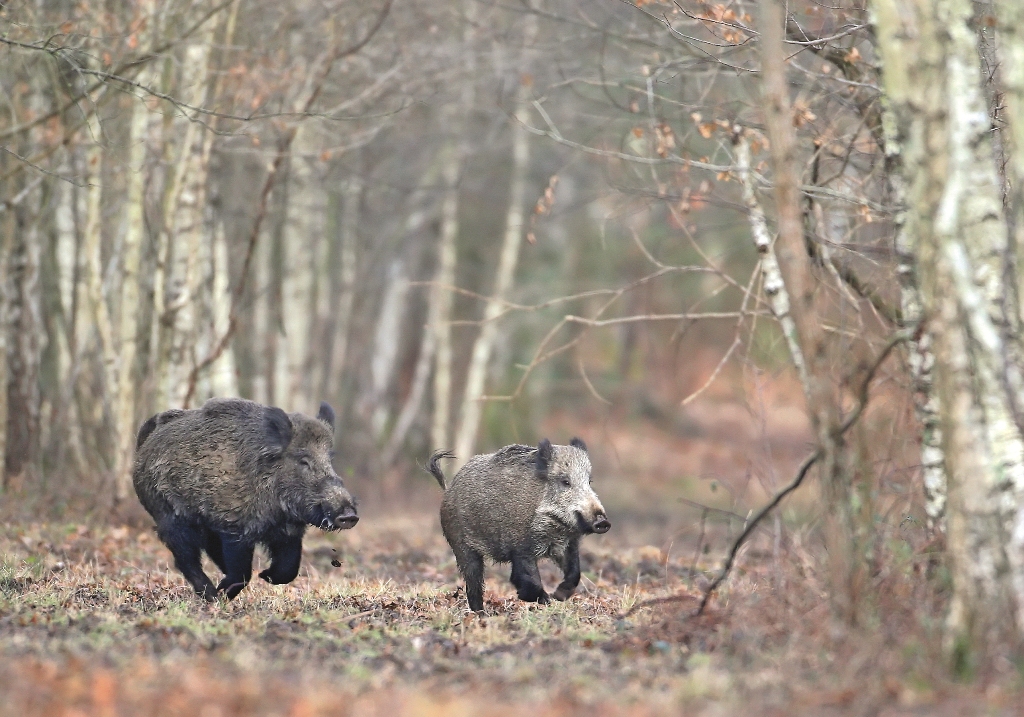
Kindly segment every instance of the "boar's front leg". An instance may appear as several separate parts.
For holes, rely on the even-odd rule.
[[[260,578],[274,585],[290,583],[297,577],[301,563],[302,535],[290,536],[286,535],[267,540],[266,544],[271,560],[271,565],[259,574]]]
[[[212,582],[202,569],[201,560],[201,553],[203,538],[203,529],[198,525],[172,516],[165,516],[157,525],[158,535],[174,556],[176,568],[180,571],[198,595],[211,602],[216,600],[217,591]]]
[[[519,599],[530,602],[537,602],[541,604],[547,604],[550,600],[543,587],[535,556],[531,555],[512,555],[512,568],[510,580],[517,589]]]
[[[229,599],[233,599],[248,583],[251,578],[254,548],[253,544],[238,537],[222,533],[220,536],[226,575],[216,588],[219,592],[223,591]]]
[[[579,540],[570,540],[559,562],[563,572],[563,580],[552,595],[557,600],[562,601],[566,600],[573,595],[580,581],[581,575],[579,555]]]

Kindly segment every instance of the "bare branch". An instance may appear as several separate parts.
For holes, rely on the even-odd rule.
[[[723,567],[718,575],[705,590],[698,608],[690,617],[696,617],[703,613],[713,594],[729,575],[739,550],[763,519],[788,495],[794,491],[802,484],[810,469],[823,455],[823,450],[818,448],[804,459],[792,481],[780,491],[760,510],[747,523],[744,529],[732,544]],[[837,437],[847,432],[859,419],[868,405],[870,385],[878,370],[895,347],[912,338],[912,331],[902,330],[892,336],[879,353],[872,365],[866,372],[857,392],[858,404],[856,408],[837,430]],[[691,599],[692,595],[674,595],[640,602],[619,617],[625,618],[644,608],[656,605]]]

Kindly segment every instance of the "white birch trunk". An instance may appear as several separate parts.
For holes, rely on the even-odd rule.
[[[198,123],[183,119],[187,124],[181,157],[176,172],[176,181],[181,189],[173,202],[173,220],[169,223],[171,255],[169,279],[170,298],[166,310],[166,321],[169,333],[161,379],[163,383],[162,392],[165,405],[182,407],[187,389],[187,378],[196,360],[195,350],[198,331],[198,298],[201,276],[198,268],[205,228],[204,215],[209,155],[212,142],[212,134],[201,132]],[[192,105],[202,105],[206,94],[212,32],[207,32],[205,39],[187,48],[182,75],[186,82],[192,83],[187,94]]]
[[[1020,508],[1024,503],[1024,445],[1013,412],[1012,394],[1019,394],[1019,368],[1010,361],[1004,336],[1007,320],[1001,300],[1004,292],[1002,262],[1007,249],[1006,227],[1001,208],[1001,189],[993,162],[990,128],[974,36],[968,26],[971,10],[968,0],[932,0],[919,6],[915,14],[903,13],[893,0],[876,0],[875,7],[885,71],[885,87],[897,118],[900,135],[908,138],[905,163],[909,215],[907,225],[917,236],[922,301],[934,342],[948,490],[947,532],[954,586],[947,645],[959,664],[973,653],[984,653],[1015,631],[1019,637],[1024,609],[1024,533]]]
[[[748,138],[737,130],[735,140],[737,173],[741,182],[743,199],[746,206],[753,240],[761,261],[764,291],[767,296],[774,316],[779,323],[793,363],[806,393],[810,384],[805,360],[798,341],[796,325],[790,311],[790,300],[782,277],[764,212],[757,199],[750,169],[751,154]]]
[[[115,344],[112,322],[103,280],[102,241],[102,164],[103,150],[101,142],[102,130],[98,116],[95,112],[90,116],[89,127],[91,141],[86,151],[86,162],[88,170],[89,183],[86,193],[86,212],[83,236],[83,251],[85,262],[85,283],[89,314],[98,339],[99,356],[103,371],[104,394],[101,408],[106,412],[115,407],[111,403],[119,383],[119,371],[118,348]]]
[[[455,440],[456,471],[474,454],[483,408],[482,399],[487,371],[498,330],[498,317],[504,308],[504,300],[512,284],[522,242],[524,225],[524,197],[529,165],[529,138],[524,126],[529,123],[528,87],[522,82],[519,87],[515,120],[512,126],[513,140],[513,158],[510,183],[509,200],[504,233],[492,294],[485,304],[482,326],[473,346],[463,395],[460,421]]]
[[[310,411],[309,383],[303,369],[309,345],[308,334],[309,323],[307,315],[312,287],[312,277],[309,271],[309,245],[306,216],[311,186],[308,164],[303,158],[302,139],[305,132],[300,128],[297,134],[296,148],[291,166],[289,196],[284,227],[286,268],[283,279],[283,341],[279,342],[278,366],[286,371],[277,384],[283,390],[278,405],[287,405],[292,410]]]
[[[433,394],[433,414],[431,424],[431,441],[433,449],[447,449],[450,440],[452,376],[451,318],[453,299],[451,288],[454,284],[457,258],[457,240],[459,232],[459,178],[463,162],[468,154],[468,139],[475,100],[476,49],[474,41],[477,9],[475,0],[468,0],[464,6],[464,22],[461,48],[465,62],[458,105],[445,120],[450,131],[455,131],[442,150],[441,172],[446,190],[442,201],[440,238],[432,301],[433,350],[435,354]]]
[[[340,267],[340,280],[339,295],[335,309],[336,315],[335,339],[331,357],[328,396],[338,397],[342,388],[348,349],[355,292],[357,265],[358,231],[363,189],[363,179],[356,174],[346,180],[343,190],[339,231]]]
[[[910,343],[909,357],[915,412],[922,427],[920,460],[925,499],[925,510],[929,525],[940,530],[945,528],[944,516],[947,497],[947,481],[942,444],[941,416],[938,393],[934,385],[934,358],[931,333],[924,331]],[[886,172],[892,189],[892,201],[897,207],[895,222],[896,234],[894,243],[898,260],[897,272],[900,284],[900,299],[903,327],[916,327],[923,318],[917,263],[917,231],[907,222],[913,218],[906,208],[907,196],[906,180],[903,176],[905,158],[896,115],[888,98],[883,96],[881,112]],[[902,47],[903,39],[898,34],[898,28],[888,22],[880,24],[875,22],[880,45],[885,45],[890,52]]]
[[[76,198],[76,188],[66,184],[60,187],[56,216],[57,240],[56,254],[60,299],[62,314],[61,330],[57,335],[61,389],[60,404],[64,418],[60,449],[63,455],[71,454],[76,468],[86,470],[82,453],[81,422],[75,419],[73,372],[75,361],[73,338],[75,322],[75,279],[78,239],[76,235],[74,202]],[[0,354],[0,359],[6,367],[6,351]],[[0,421],[0,425],[5,425],[5,421]],[[0,285],[6,286],[6,280]]]
[[[379,441],[385,429],[389,416],[389,405],[385,398],[394,370],[400,344],[400,337],[409,289],[404,262],[398,258],[390,265],[388,281],[381,307],[374,338],[374,347],[371,363],[371,384],[370,391],[365,401],[370,410],[370,426],[374,438]]]
[[[116,385],[112,389],[112,442],[114,449],[115,502],[119,503],[127,499],[131,493],[130,467],[134,448],[136,396],[135,389],[137,378],[134,373],[137,353],[137,336],[139,328],[140,280],[143,241],[145,230],[144,208],[145,170],[149,116],[144,103],[134,103],[129,140],[130,144],[130,162],[126,209],[126,228],[123,248],[118,343],[118,368]],[[140,74],[140,83],[149,84],[149,73],[144,69]]]
[[[224,222],[217,222],[213,239],[212,264],[212,292],[211,299],[212,321],[212,336],[214,340],[226,334],[230,320],[231,298],[229,283],[229,257]],[[209,369],[209,391],[212,396],[235,396],[239,394],[233,346],[230,342]]]
[[[432,287],[428,295],[428,310],[426,323],[423,329],[417,360],[409,393],[396,419],[395,423],[382,454],[382,465],[386,467],[390,466],[400,450],[411,427],[419,414],[431,375],[435,355],[436,335],[434,329],[437,314],[440,308],[438,302],[442,294]],[[419,220],[414,221],[411,217],[408,226],[418,226]],[[430,171],[429,176],[434,177],[436,172]]]
[[[441,228],[438,249],[438,257],[431,302],[434,309],[432,318],[433,348],[435,359],[433,394],[433,415],[431,427],[432,450],[446,447],[449,441],[452,375],[451,318],[453,296],[451,288],[454,284],[457,255],[456,241],[459,229],[458,210],[458,181],[460,166],[460,156],[455,144],[451,143],[446,149],[442,172],[446,188],[442,204]]]
[[[998,52],[1002,65],[1004,111],[1009,137],[1007,141],[1009,162],[1007,168],[1008,179],[1011,186],[1009,204],[1016,236],[1010,238],[1014,243],[1018,265],[1016,295],[1020,304],[1014,308],[1020,318],[1024,313],[1024,258],[1024,5],[1017,0],[994,0],[998,21]],[[1024,337],[1017,337],[1018,342],[1024,341]]]

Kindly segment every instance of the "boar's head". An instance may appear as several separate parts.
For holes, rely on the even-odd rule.
[[[275,463],[272,471],[277,484],[278,495],[282,508],[287,514],[312,526],[331,531],[352,528],[358,521],[355,501],[332,466],[335,415],[333,409],[324,401],[315,420],[301,414],[287,414],[279,408],[267,408],[264,419],[264,436],[267,457]]]
[[[582,534],[607,532],[611,526],[601,502],[591,486],[591,465],[585,444],[578,438],[574,438],[568,446],[553,447],[547,439],[540,441],[536,453],[536,475],[545,482],[544,493],[537,511],[571,530]]]

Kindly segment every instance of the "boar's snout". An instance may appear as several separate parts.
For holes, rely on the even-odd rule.
[[[340,505],[331,505],[323,502],[315,508],[313,520],[308,521],[314,526],[327,531],[333,531],[349,529],[355,526],[359,519],[355,505],[351,502],[346,502]]]
[[[312,508],[309,524],[327,531],[334,531],[353,528],[359,520],[357,512],[356,501],[342,485],[339,479],[335,479],[329,487],[320,494],[319,500]]]
[[[355,526],[359,519],[356,508],[352,503],[343,506],[341,510],[335,514],[332,520],[337,529],[349,529]]]
[[[578,526],[581,532],[586,533],[597,533],[602,534],[609,531],[611,524],[606,515],[602,512],[598,512],[594,514],[593,518],[588,520],[581,512],[577,511],[576,516]]]

